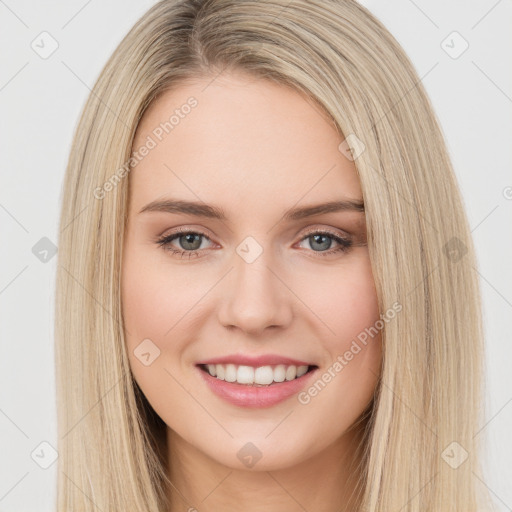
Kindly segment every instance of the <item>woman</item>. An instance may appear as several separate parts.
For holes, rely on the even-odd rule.
[[[417,74],[399,44],[371,13],[354,1],[304,1],[163,0],[150,9],[123,40],[106,65],[87,102],[76,133],[64,184],[60,239],[56,332],[60,440],[58,510],[96,510],[165,511],[192,510],[453,511],[481,511],[487,496],[478,496],[480,464],[475,438],[480,418],[482,355],[481,315],[474,253],[462,202],[438,123]]]

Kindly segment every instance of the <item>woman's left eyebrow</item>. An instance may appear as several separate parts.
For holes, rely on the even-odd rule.
[[[178,200],[167,198],[169,199],[158,200],[152,201],[141,209],[138,213],[153,212],[182,213],[200,217],[211,218],[227,221],[227,217],[223,209],[217,206],[198,201]],[[342,200],[332,201],[318,204],[299,207],[294,207],[287,210],[282,217],[285,221],[298,220],[309,217],[329,213],[347,211],[360,213],[364,214],[364,204],[362,200],[356,199],[344,199]]]

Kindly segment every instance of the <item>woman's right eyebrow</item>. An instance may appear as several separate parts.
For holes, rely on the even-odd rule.
[[[153,212],[182,213],[200,217],[211,218],[225,221],[228,220],[224,211],[221,207],[214,205],[210,205],[201,201],[176,200],[169,198],[152,201],[142,208],[138,213]],[[364,216],[364,204],[362,200],[358,199],[343,199],[318,204],[289,208],[283,215],[283,220],[287,221],[294,220],[298,220],[309,217],[323,214],[346,211],[362,213]]]

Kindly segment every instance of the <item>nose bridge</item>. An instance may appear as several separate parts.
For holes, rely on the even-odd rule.
[[[232,325],[246,331],[258,331],[270,326],[285,326],[290,320],[292,315],[290,299],[286,293],[286,288],[276,276],[275,260],[269,247],[264,249],[262,245],[252,237],[247,237],[236,249],[233,259],[234,269],[230,274],[225,285],[225,300],[222,300],[219,316],[221,323],[226,326]]]

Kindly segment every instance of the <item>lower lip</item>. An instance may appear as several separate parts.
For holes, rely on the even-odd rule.
[[[317,372],[318,368],[315,368],[300,377],[293,380],[260,387],[241,384],[234,382],[228,382],[212,376],[206,371],[197,366],[198,371],[207,384],[214,393],[228,402],[234,405],[242,407],[261,408],[270,407],[287,399],[296,394],[305,387],[312,377]]]

